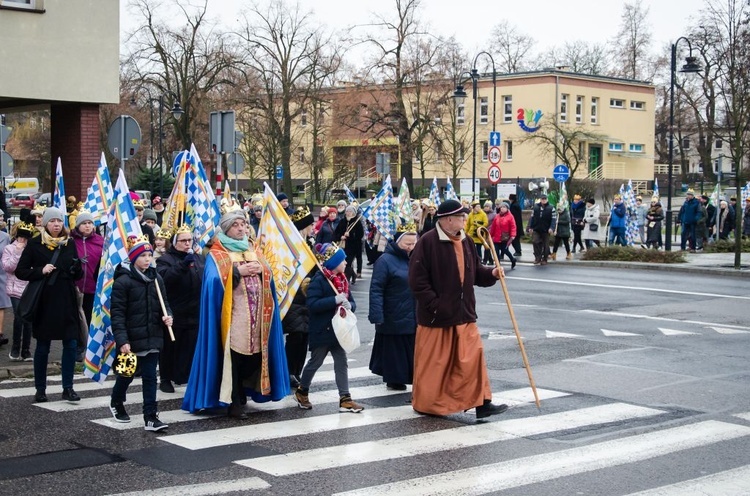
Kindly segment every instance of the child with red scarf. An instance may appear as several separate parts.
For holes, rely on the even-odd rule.
[[[338,342],[332,327],[332,319],[340,306],[352,312],[357,308],[349,288],[349,283],[345,274],[346,258],[344,251],[333,243],[316,244],[316,254],[322,265],[322,270],[314,275],[307,290],[307,305],[309,312],[308,332],[311,355],[301,374],[299,387],[295,392],[294,397],[300,408],[308,410],[313,408],[308,396],[310,386],[314,376],[329,352],[333,358],[335,378],[340,397],[339,412],[360,413],[364,408],[353,401],[349,392],[347,354]]]

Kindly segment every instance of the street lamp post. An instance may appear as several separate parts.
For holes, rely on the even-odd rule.
[[[459,78],[459,82],[456,86],[453,97],[459,106],[467,96],[463,84],[466,80],[460,80],[464,74],[468,74],[472,82],[473,102],[473,141],[472,164],[472,180],[471,184],[472,192],[472,202],[476,197],[476,192],[475,188],[476,178],[476,152],[477,122],[477,104],[478,82],[480,75],[476,67],[478,58],[482,55],[486,55],[490,59],[492,66],[493,100],[492,131],[495,131],[496,119],[496,92],[497,88],[496,71],[494,60],[489,52],[483,51],[477,54],[473,62],[471,72],[463,73]]]
[[[690,41],[684,37],[679,37],[671,47],[670,93],[669,150],[668,156],[669,160],[667,196],[666,232],[665,251],[671,251],[672,237],[672,200],[674,149],[674,103],[675,99],[674,95],[676,82],[676,74],[677,70],[676,66],[677,46],[682,39],[688,44],[689,54],[686,58],[686,62],[679,72],[690,73],[695,73],[700,72],[701,67],[696,58],[692,56],[692,47]]]

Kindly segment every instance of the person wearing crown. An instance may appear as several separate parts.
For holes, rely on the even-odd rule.
[[[412,223],[398,225],[394,241],[389,242],[384,253],[374,264],[369,294],[369,321],[375,325],[375,335],[369,367],[374,374],[382,376],[388,389],[397,390],[406,390],[406,384],[413,384],[414,351],[416,326],[414,297],[408,283],[409,256],[417,242],[417,225]]]
[[[169,250],[172,245],[172,231],[169,229],[164,229],[158,228],[155,234],[154,255],[154,259],[157,260]]]
[[[156,261],[156,268],[166,287],[166,296],[173,311],[174,323],[173,330],[176,340],[166,339],[160,358],[159,370],[160,374],[160,391],[168,393],[176,392],[172,383],[186,384],[190,373],[198,332],[198,323],[200,306],[195,303],[200,301],[201,289],[205,264],[205,256],[193,252],[193,232],[189,225],[183,224],[176,229],[171,246]]]
[[[422,414],[446,415],[474,408],[478,419],[501,413],[507,409],[507,405],[496,405],[491,402],[492,395],[481,337],[478,330],[474,286],[490,287],[502,276],[502,267],[491,268],[482,265],[473,242],[463,230],[469,210],[456,200],[447,200],[439,205],[437,226],[419,239],[410,257],[409,272],[409,285],[415,297],[417,326],[415,342],[414,371],[412,405],[414,410]]]
[[[279,401],[290,393],[289,377],[275,287],[271,267],[256,247],[254,238],[247,236],[251,231],[243,209],[224,211],[219,223],[220,229],[207,256],[201,292],[198,338],[192,366],[182,406],[185,411],[196,412],[205,409],[229,406],[228,416],[239,419],[247,419],[244,409],[248,395],[256,402]]]
[[[14,225],[11,231],[14,241],[4,248],[2,256],[2,266],[7,275],[6,288],[14,312],[13,333],[9,357],[11,361],[31,361],[30,345],[32,334],[30,323],[24,321],[17,313],[21,296],[29,282],[16,278],[15,272],[20,258],[30,239],[38,233],[33,224],[26,222],[19,222]]]
[[[138,364],[142,374],[143,414],[146,431],[158,432],[169,427],[158,418],[158,406],[156,398],[157,382],[156,371],[160,353],[164,345],[165,326],[172,326],[173,320],[168,300],[163,300],[167,315],[163,315],[158,293],[167,294],[163,279],[152,266],[153,258],[153,248],[145,235],[129,237],[126,241],[128,252],[128,260],[118,265],[115,271],[110,304],[111,322],[117,350],[121,354],[135,353],[138,358]],[[118,375],[111,393],[110,411],[117,422],[126,423],[131,421],[124,406],[127,390],[134,377]]]

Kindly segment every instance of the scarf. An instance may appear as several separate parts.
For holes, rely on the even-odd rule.
[[[224,247],[229,251],[236,252],[242,252],[246,251],[250,248],[249,243],[248,237],[246,236],[239,240],[230,237],[223,233],[219,233],[218,236],[219,240]]]
[[[332,283],[338,293],[345,294],[348,298],[349,294],[349,283],[345,274],[343,273],[335,273],[330,270],[326,268],[321,266],[322,271],[324,276]]]
[[[41,231],[42,240],[42,244],[46,246],[48,249],[53,250],[60,246],[65,246],[69,238],[65,235],[60,237],[54,237],[50,234],[45,229]]]

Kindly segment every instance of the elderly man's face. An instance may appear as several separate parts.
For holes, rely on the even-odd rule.
[[[247,222],[243,219],[238,219],[233,222],[231,226],[226,233],[227,236],[233,239],[239,240],[243,238],[248,235],[248,226]]]
[[[446,232],[452,235],[458,234],[465,225],[467,217],[467,215],[463,213],[459,214],[439,218],[438,220],[442,229]]]

